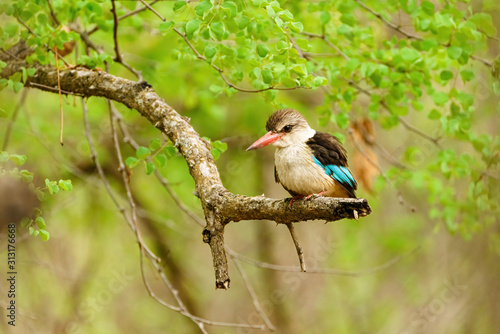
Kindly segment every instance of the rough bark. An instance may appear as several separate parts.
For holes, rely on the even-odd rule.
[[[302,201],[295,202],[292,209],[288,208],[289,199],[272,199],[261,196],[249,197],[232,193],[225,189],[222,184],[218,170],[210,151],[210,143],[205,140],[193,129],[188,118],[182,116],[157,95],[150,85],[145,82],[136,82],[115,76],[102,71],[91,70],[81,67],[60,70],[60,87],[63,92],[89,97],[94,96],[107,98],[116,101],[136,110],[158,129],[169,137],[185,160],[196,185],[195,194],[200,198],[207,224],[203,232],[203,241],[209,244],[212,252],[217,288],[227,289],[230,283],[227,260],[224,247],[224,226],[232,221],[251,220],[271,220],[281,223],[299,222],[309,220],[320,220],[333,221],[345,218],[353,218],[353,210],[357,210],[360,216],[367,216],[372,210],[365,199],[350,199],[319,197],[306,202]],[[54,92],[58,92],[57,70],[49,66],[38,66],[35,75],[27,79],[25,86]],[[26,63],[17,58],[2,56],[2,60],[9,63],[0,76],[5,78],[21,70],[22,66],[28,67]]]

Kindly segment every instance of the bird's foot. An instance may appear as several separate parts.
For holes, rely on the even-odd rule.
[[[290,201],[288,206],[291,211],[292,207],[292,206],[294,202],[298,199],[300,199],[304,197],[304,195],[296,195],[298,196],[294,196]]]
[[[328,191],[323,191],[321,192],[316,194],[312,194],[308,195],[304,198],[304,201],[306,201],[310,199],[312,197],[316,195],[317,196],[321,196],[327,192]]]

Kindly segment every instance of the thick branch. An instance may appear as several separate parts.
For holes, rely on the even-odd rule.
[[[225,224],[234,221],[263,219],[286,223],[317,219],[331,221],[354,217],[353,210],[357,211],[361,217],[367,215],[372,211],[365,199],[316,198],[308,202],[300,201],[295,202],[292,209],[288,209],[288,199],[282,200],[272,199],[261,196],[253,197],[232,194],[223,187],[217,167],[210,151],[210,144],[199,135],[189,123],[189,119],[180,115],[160,97],[155,92],[147,82],[135,82],[100,71],[94,71],[83,68],[76,68],[60,71],[60,88],[58,88],[58,73],[53,67],[37,67],[37,73],[26,81],[26,86],[49,91],[76,94],[87,97],[96,96],[114,100],[136,110],[157,128],[169,137],[186,161],[196,185],[195,194],[200,198],[207,224],[203,232],[204,241],[210,245],[213,257],[216,276],[216,288],[228,288],[229,278],[227,260],[224,247],[223,233]],[[21,70],[26,64],[18,60],[9,59],[9,64],[1,73],[0,77],[5,77]]]

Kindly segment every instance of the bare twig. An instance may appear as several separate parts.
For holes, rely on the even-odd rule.
[[[112,7],[111,11],[113,15],[113,38],[114,42],[115,58],[114,60],[117,62],[122,62],[122,58],[119,50],[118,35],[117,30],[118,32],[118,17],[117,19],[115,0],[112,0],[111,3],[112,3]]]
[[[335,269],[325,268],[309,268],[305,274],[324,274],[344,276],[356,277],[368,275],[384,270],[401,260],[404,257],[412,253],[418,249],[418,247],[405,254],[399,255],[381,265],[371,268],[363,270],[355,271],[351,271]],[[278,271],[287,272],[300,272],[302,271],[300,267],[283,266],[255,260],[235,252],[230,249],[226,248],[229,255],[238,260],[249,263],[261,268]]]
[[[205,222],[201,218],[186,207],[178,197],[173,190],[170,185],[167,179],[163,177],[159,171],[155,169],[154,173],[157,178],[162,185],[167,191],[181,211],[191,218],[194,222],[201,226],[205,226]],[[117,109],[113,107],[112,109],[114,113],[124,137],[123,140],[136,150],[141,146],[133,139],[123,121],[122,116]],[[152,157],[148,157],[147,160],[150,161]]]
[[[29,86],[40,88],[40,89],[48,91],[57,93],[61,92],[63,94],[67,95],[71,95],[83,97],[83,95],[72,92],[67,91],[52,87],[46,85],[40,84],[33,82],[29,82]]]
[[[149,7],[145,6],[129,12],[118,17],[118,21],[120,21],[124,19],[137,14],[148,9],[148,8]],[[95,27],[87,32],[88,35],[92,35],[94,33],[100,29],[98,28],[100,27],[96,26]],[[161,0],[154,0],[148,5],[151,6]]]
[[[292,223],[286,223],[286,225],[289,231],[295,246],[299,260],[300,266],[302,272],[306,272],[306,268],[303,251],[302,248],[299,243],[298,238],[295,232],[294,227]]]
[[[239,263],[233,259],[233,261],[244,282],[247,289],[252,298],[254,306],[256,310],[265,323],[267,327],[268,328],[272,331],[275,331],[276,329],[267,316],[263,310],[259,302],[256,294],[245,272]]]
[[[143,79],[141,71],[139,71],[135,69],[123,60],[119,50],[118,35],[118,27],[119,21],[116,13],[116,9],[115,0],[112,0],[112,7],[111,11],[113,15],[113,23],[114,21],[113,30],[113,37],[114,43],[115,57],[114,61],[121,64],[131,72],[136,75],[138,81],[142,81]]]
[[[157,1],[154,1],[150,4],[149,4],[143,0],[138,0],[145,5],[145,10],[146,8],[148,9],[158,16],[161,20],[165,21],[165,18],[154,9],[151,5],[155,3]]]
[[[307,32],[301,32],[301,34],[311,38],[315,38],[323,40],[329,46],[333,49],[341,56],[346,60],[349,60],[349,57],[343,52],[324,35],[325,34],[321,35]]]
[[[56,26],[60,26],[61,25],[54,11],[51,0],[47,0],[47,2],[49,9],[51,17]]]

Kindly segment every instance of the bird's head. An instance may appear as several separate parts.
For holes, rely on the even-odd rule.
[[[281,109],[272,114],[267,121],[266,126],[267,133],[251,145],[247,150],[248,151],[264,147],[270,144],[272,144],[277,147],[282,148],[292,145],[298,145],[305,142],[315,134],[315,130],[311,129],[302,114],[293,109]]]

